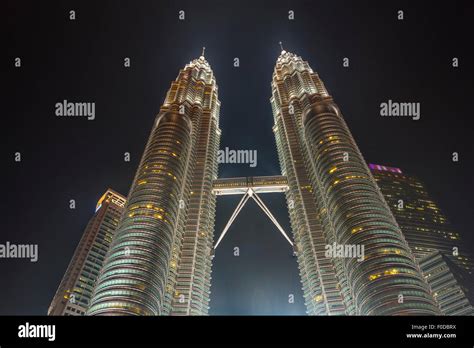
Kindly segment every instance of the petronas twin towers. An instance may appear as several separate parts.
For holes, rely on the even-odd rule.
[[[432,315],[440,313],[414,257],[383,197],[338,108],[319,77],[301,57],[282,49],[273,73],[271,102],[275,123],[273,128],[282,172],[279,181],[284,183],[294,242],[308,315]],[[211,265],[214,252],[214,225],[217,190],[224,186],[217,178],[218,164],[217,157],[220,139],[218,87],[210,66],[203,54],[185,66],[171,86],[155,121],[132,185],[112,243],[99,276],[88,311],[88,315],[204,315],[208,313],[211,278]],[[327,256],[327,245],[363,246],[363,258]],[[257,192],[248,186],[249,193]]]

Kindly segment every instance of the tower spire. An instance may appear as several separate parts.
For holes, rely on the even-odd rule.
[[[281,50],[281,54],[285,54],[286,52],[283,47],[283,45],[281,41],[279,43]]]
[[[205,55],[205,49],[206,49],[203,45],[202,50],[201,57],[204,57]]]

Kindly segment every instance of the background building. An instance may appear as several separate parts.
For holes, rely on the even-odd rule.
[[[472,275],[473,269],[472,259],[465,250],[462,240],[438,205],[428,193],[424,184],[416,177],[403,173],[400,168],[389,167],[383,165],[369,164],[370,169],[394,215],[402,231],[416,258],[420,259],[433,253],[439,251],[459,267]]]
[[[84,315],[89,305],[94,287],[117,226],[125,204],[125,197],[109,188],[98,201],[94,215],[88,223],[83,235],[49,308],[48,315]]]
[[[434,297],[438,302],[443,314],[448,315],[473,315],[473,291],[474,285],[472,259],[465,250],[462,240],[440,208],[428,193],[423,183],[415,177],[404,173],[398,168],[374,164],[368,164],[404,235],[419,263],[424,276],[431,288]]]

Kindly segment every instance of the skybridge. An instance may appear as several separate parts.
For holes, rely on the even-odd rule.
[[[213,193],[217,195],[242,195],[242,197],[228,221],[216,243],[212,252],[214,255],[214,251],[218,246],[242,209],[251,197],[269,218],[283,236],[293,248],[294,252],[297,253],[293,243],[259,195],[263,193],[281,193],[288,190],[288,179],[284,176],[260,176],[258,177],[221,178],[213,181]]]
[[[213,185],[213,193],[217,195],[228,195],[245,194],[250,187],[255,193],[264,193],[285,192],[288,188],[288,182],[286,176],[259,176],[257,177],[247,177],[225,178],[214,180]]]

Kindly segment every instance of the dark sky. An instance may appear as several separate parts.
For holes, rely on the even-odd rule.
[[[200,54],[202,45],[207,47],[206,56],[216,75],[222,105],[220,119],[222,131],[221,147],[258,150],[258,167],[251,168],[246,165],[221,165],[219,177],[280,174],[272,129],[273,118],[269,101],[271,76],[279,50],[278,41],[283,41],[285,48],[302,56],[318,72],[341,109],[367,162],[399,167],[421,179],[470,247],[474,244],[472,224],[473,168],[472,128],[468,122],[472,116],[471,100],[473,95],[472,15],[474,8],[469,2],[453,1],[444,6],[436,2],[386,1],[317,1],[244,1],[212,2],[203,0],[190,2],[126,1],[7,1],[1,5],[3,33],[1,56],[3,93],[2,110],[2,179],[4,196],[0,243],[39,243],[39,262],[0,259],[0,314],[45,314],[51,300],[98,199],[108,187],[127,194],[155,116],[180,68]],[[304,308],[296,261],[288,244],[254,203],[249,201],[217,251],[214,260],[210,314],[304,314]],[[421,103],[421,120],[415,122],[407,118],[381,118],[378,105],[387,100]],[[63,100],[96,102],[96,119],[54,117],[55,103]],[[238,197],[218,198],[216,239],[238,201]],[[287,231],[289,223],[283,195],[272,194],[262,196]],[[452,151],[460,152],[460,163],[451,162]],[[14,57],[22,57],[22,68],[13,68]],[[123,57],[131,57],[131,69],[123,68]],[[460,67],[454,70],[451,65],[452,57],[459,57]],[[404,9],[405,21],[397,21],[397,9]],[[22,163],[14,163],[13,153],[22,152]],[[68,15],[70,9],[76,10],[77,19],[69,22]],[[178,21],[179,9],[186,10],[186,21]],[[132,153],[131,163],[123,162],[123,152]],[[350,68],[342,68],[343,57],[350,57]],[[76,199],[77,209],[69,210],[69,199]],[[295,10],[295,21],[288,21],[288,10]],[[233,68],[233,57],[240,58],[240,68]],[[295,294],[295,304],[288,304],[288,294]],[[234,246],[240,247],[240,257],[233,256]]]

